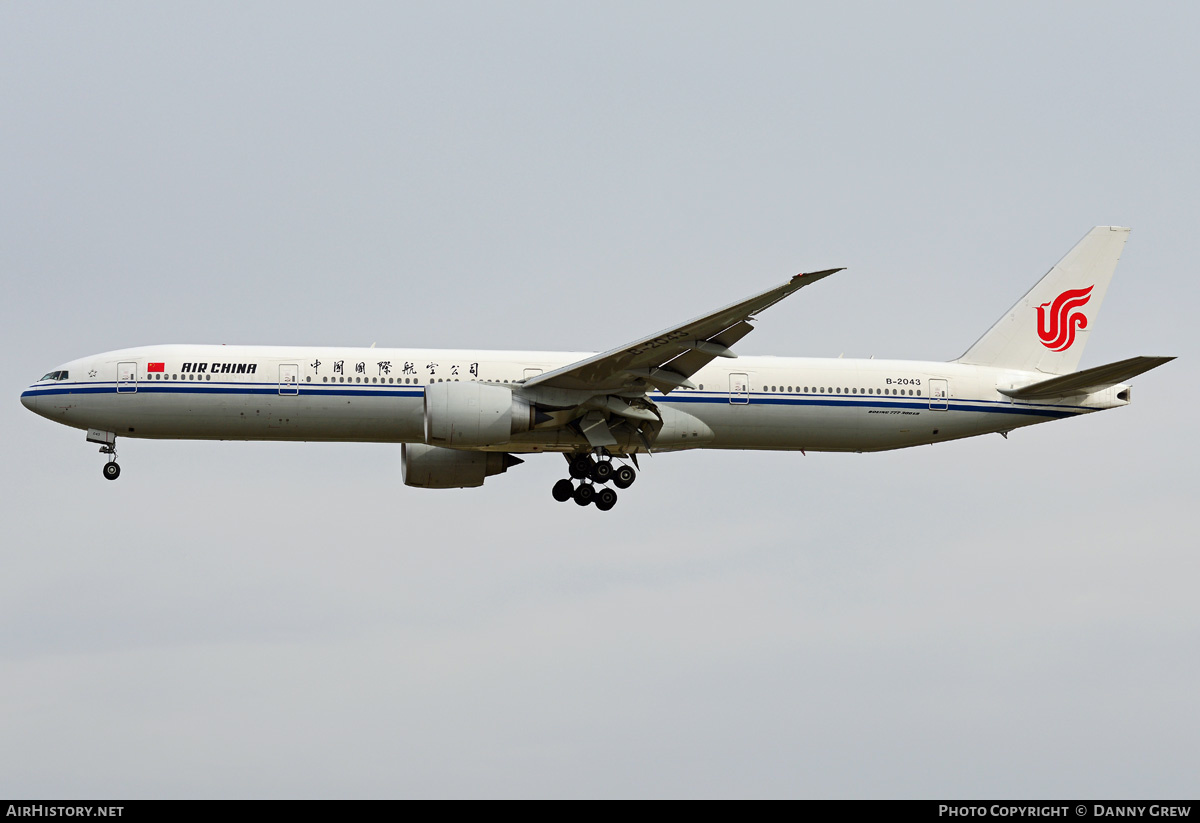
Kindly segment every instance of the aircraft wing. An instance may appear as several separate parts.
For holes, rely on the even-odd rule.
[[[797,274],[783,284],[738,302],[625,345],[543,374],[524,382],[525,387],[545,386],[555,388],[612,392],[653,387],[665,394],[676,388],[693,386],[689,378],[716,357],[736,357],[729,348],[754,329],[750,322],[755,315],[802,288],[844,269],[836,268],[816,272]]]

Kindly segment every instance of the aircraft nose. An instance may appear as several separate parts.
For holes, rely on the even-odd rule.
[[[37,397],[35,393],[29,391],[22,393],[21,400],[22,404],[28,409],[35,412],[37,411]]]

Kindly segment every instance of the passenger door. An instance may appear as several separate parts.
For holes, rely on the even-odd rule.
[[[279,381],[278,390],[280,395],[298,395],[298,386],[299,368],[297,364],[280,364],[279,369]]]
[[[948,381],[945,379],[931,379],[928,381],[930,390],[929,399],[929,408],[932,410],[948,410]]]
[[[729,402],[732,404],[749,404],[749,386],[748,375],[744,373],[731,373],[729,376]]]
[[[133,393],[137,391],[137,376],[138,364],[135,362],[122,362],[118,364],[117,383],[117,393]]]

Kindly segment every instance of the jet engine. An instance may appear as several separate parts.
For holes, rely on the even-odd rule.
[[[425,392],[425,435],[427,444],[449,446],[483,446],[507,443],[513,434],[529,431],[533,427],[535,411],[527,401],[514,395],[510,388],[472,381],[435,383],[427,386]]]
[[[404,483],[409,486],[425,488],[462,488],[482,486],[486,477],[505,472],[509,467],[525,462],[511,454],[473,451],[464,451],[422,444],[402,444],[402,473]]]

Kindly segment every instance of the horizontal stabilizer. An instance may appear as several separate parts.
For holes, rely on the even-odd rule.
[[[1091,393],[1123,382],[1175,359],[1171,357],[1139,356],[1018,387],[997,389],[1004,395],[1018,399],[1039,399]]]

